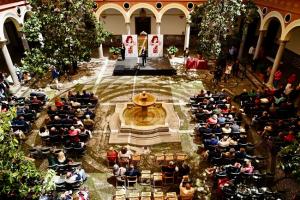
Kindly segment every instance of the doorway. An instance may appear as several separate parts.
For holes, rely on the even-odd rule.
[[[151,17],[135,17],[135,32],[137,35],[141,35],[139,34],[144,31],[145,32],[148,34],[152,33],[151,32]]]

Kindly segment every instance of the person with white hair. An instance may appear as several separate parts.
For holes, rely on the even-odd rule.
[[[234,119],[232,115],[230,113],[227,118],[227,122],[234,122]]]
[[[81,104],[78,102],[72,101],[71,99],[70,104],[72,107],[79,107]]]
[[[79,133],[77,129],[76,130],[74,126],[71,126],[70,130],[68,132],[69,136],[77,136]]]
[[[93,127],[95,123],[94,120],[93,121],[90,117],[90,115],[86,115],[86,119],[84,119],[83,123],[86,128],[89,127]]]

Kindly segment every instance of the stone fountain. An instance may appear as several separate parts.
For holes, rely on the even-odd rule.
[[[161,102],[156,102],[156,97],[153,95],[144,91],[132,97],[132,102],[122,103],[117,103],[116,106],[115,113],[111,117],[109,122],[109,126],[111,131],[109,142],[111,144],[130,144],[140,146],[154,145],[155,144],[170,142],[180,142],[178,131],[180,125],[180,121],[175,111],[174,112],[173,104]]]

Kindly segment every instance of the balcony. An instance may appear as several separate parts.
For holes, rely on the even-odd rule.
[[[23,0],[0,0],[0,7],[2,5],[15,3],[20,2],[26,2]]]

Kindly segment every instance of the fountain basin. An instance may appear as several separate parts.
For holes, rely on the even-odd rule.
[[[116,106],[115,113],[111,116],[109,121],[109,125],[111,132],[109,140],[109,144],[130,144],[140,146],[154,145],[154,144],[174,142],[180,142],[180,139],[178,131],[180,126],[180,122],[179,118],[173,108],[173,104],[169,103],[155,103],[154,105],[148,106],[148,113],[146,118],[143,118],[141,107],[133,103],[117,103]]]

